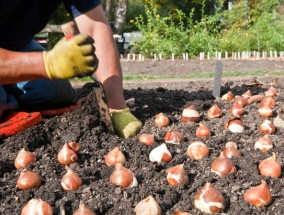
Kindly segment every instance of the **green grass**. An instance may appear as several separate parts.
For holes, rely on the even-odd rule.
[[[124,73],[124,80],[134,80],[132,81],[139,80],[148,80],[169,79],[181,79],[202,78],[210,78],[214,77],[215,73],[214,71],[210,72],[199,72],[180,75],[162,75],[142,74],[130,74]],[[228,72],[228,71],[223,72],[223,77],[234,77],[255,76],[284,76],[284,71],[265,71],[259,70],[261,71],[248,71],[236,72],[232,71]],[[84,77],[82,78],[75,78],[71,80],[74,82],[83,81],[88,82],[92,81],[92,79],[88,77]]]
[[[124,80],[147,80],[166,79],[173,79],[173,78],[177,79],[181,79],[200,78],[210,78],[214,77],[215,73],[215,72],[211,71],[213,72],[206,72],[192,73],[180,75],[162,75],[156,76],[158,75],[144,74],[129,74],[125,73],[124,76]],[[279,76],[284,75],[284,71],[251,71],[235,72],[231,71],[233,72],[223,72],[223,77],[234,77],[253,76]]]

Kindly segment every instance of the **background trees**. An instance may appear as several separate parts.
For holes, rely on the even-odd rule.
[[[132,52],[138,52],[148,56],[159,53],[169,57],[173,53],[176,55],[181,55],[188,52],[190,56],[196,56],[199,52],[232,51],[257,50],[259,51],[264,50],[268,51],[273,50],[284,50],[284,0],[178,0],[103,0],[103,6],[107,16],[115,34],[122,34],[126,31],[136,30],[143,32],[143,39],[132,45]],[[71,18],[61,4],[51,23],[61,24]],[[234,6],[228,8],[229,2]]]

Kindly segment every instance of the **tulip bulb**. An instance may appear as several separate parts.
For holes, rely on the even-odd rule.
[[[118,147],[115,147],[112,151],[108,152],[106,156],[105,157],[105,162],[107,165],[108,166],[112,166],[118,163],[122,163],[122,164],[124,163],[126,159],[124,155]]]
[[[266,177],[268,177],[279,178],[281,174],[281,164],[276,159],[276,155],[274,152],[273,155],[270,157],[266,159],[261,161],[259,164],[259,168],[260,174]]]
[[[235,97],[233,93],[230,91],[229,91],[220,98],[224,101],[230,101]]]
[[[246,92],[242,94],[242,98],[243,97],[247,99],[249,99],[252,95],[251,91],[249,90],[246,91]]]
[[[21,215],[53,215],[53,208],[46,202],[40,199],[31,199],[23,208],[21,212]]]
[[[124,188],[129,188],[137,186],[138,184],[137,180],[133,172],[126,168],[120,163],[119,163],[115,165],[115,168],[110,177],[110,182],[115,185]]]
[[[233,133],[243,133],[244,129],[244,126],[242,120],[238,119],[233,119],[229,120],[229,121],[225,123],[225,128],[227,128]]]
[[[73,191],[78,189],[82,184],[82,180],[81,179],[72,169],[67,166],[64,168],[68,171],[67,172],[63,177],[61,181],[61,185],[65,191],[73,190]]]
[[[274,134],[276,131],[274,124],[269,120],[266,120],[260,125],[259,130],[265,134]]]
[[[265,96],[266,96],[269,97],[267,96],[273,97],[277,95],[277,93],[276,89],[272,86],[266,91],[265,90],[265,94],[264,92]]]
[[[67,146],[75,152],[75,153],[79,153],[80,149],[80,144],[76,142],[70,142],[66,144],[69,145]]]
[[[220,156],[214,160],[211,166],[211,171],[215,173],[220,176],[225,176],[232,173],[236,173],[236,168],[232,160],[229,158],[223,155],[222,151],[220,155]]]
[[[206,137],[211,136],[211,132],[209,128],[203,124],[201,122],[200,124],[196,131],[196,136],[200,138],[202,138]]]
[[[57,158],[60,163],[64,165],[71,165],[69,164],[73,163],[77,162],[78,158],[77,154],[71,149],[67,143],[65,143],[61,150],[59,152]]]
[[[262,207],[266,206],[270,204],[272,200],[272,196],[268,186],[264,180],[261,180],[261,184],[257,186],[251,188],[245,192],[244,196],[244,200],[251,204],[256,205],[254,206]]]
[[[195,160],[201,160],[201,159],[209,154],[209,149],[203,142],[199,141],[195,141],[191,143],[188,147],[187,151],[187,155],[191,158]]]
[[[140,135],[139,138],[139,142],[143,143],[148,146],[152,145],[153,144],[155,140],[154,139],[154,135],[150,134],[148,134],[144,133]]]
[[[270,96],[268,97],[264,97],[261,102],[261,106],[262,105],[268,106],[272,108],[275,107],[276,104],[274,98]]]
[[[184,108],[182,112],[181,119],[182,122],[199,122],[200,120],[200,115],[198,111],[197,111],[195,106],[191,105],[191,106]]]
[[[184,185],[188,185],[189,181],[188,176],[184,169],[184,165],[182,164],[176,166],[168,168],[166,171],[167,175],[167,180],[169,184],[176,187],[177,186]]]
[[[174,215],[190,215],[189,212],[179,211],[175,211],[171,214]]]
[[[156,115],[155,118],[155,122],[156,126],[161,127],[165,127],[169,125],[170,124],[170,120],[169,119],[165,114],[161,113],[160,113]]]
[[[215,118],[220,118],[222,115],[222,111],[216,104],[214,105],[210,108],[209,108],[208,112],[208,116],[210,119]]]
[[[259,115],[262,117],[269,117],[273,116],[273,109],[268,105],[261,105],[259,109],[258,110]]]
[[[19,179],[18,177],[17,185],[16,185],[19,189],[24,190],[28,190],[33,188],[37,188],[41,186],[42,177],[38,175],[38,174],[34,172],[28,171],[24,169],[21,173]]]
[[[202,188],[202,189],[198,191],[196,195],[194,197],[194,203],[195,207],[205,213],[218,213],[222,211],[225,207],[225,200],[221,192],[214,188],[211,183],[207,182]]]
[[[156,201],[152,196],[148,196],[148,197],[139,202],[135,207],[135,214],[138,215],[161,215],[161,209],[157,202]]]
[[[160,163],[163,162],[167,163],[171,161],[172,160],[172,156],[165,143],[162,143],[161,145],[153,149],[150,153],[149,158],[151,162],[156,162]]]
[[[36,159],[35,155],[31,152],[25,150],[25,148],[24,148],[20,150],[15,160],[14,164],[16,168],[20,170],[27,167],[30,163],[32,163],[36,161]]]
[[[244,107],[248,105],[248,98],[246,98],[242,96],[236,96],[235,99],[236,97],[235,103],[239,103],[240,104]]]
[[[260,151],[265,152],[273,148],[273,145],[269,137],[269,135],[264,135],[263,137],[259,138],[257,142],[255,143],[254,148],[257,149],[262,150]]]
[[[234,142],[227,142],[225,146],[225,150],[223,151],[223,155],[229,158],[235,157],[239,157],[240,155],[240,153],[237,147],[237,144]]]
[[[235,117],[241,117],[245,112],[245,110],[242,104],[238,103],[234,103],[232,107],[231,106],[230,114],[234,116]]]
[[[165,136],[164,139],[166,143],[177,144],[179,144],[183,142],[184,141],[184,137],[181,133],[177,131],[171,130],[172,131],[168,131]]]
[[[72,214],[75,215],[96,215],[92,210],[88,208],[85,204],[81,203],[80,202],[79,208]]]
[[[264,96],[262,95],[255,95],[251,96],[248,100],[248,104],[256,103],[257,102],[261,102]]]

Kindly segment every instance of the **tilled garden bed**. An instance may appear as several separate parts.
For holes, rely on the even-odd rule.
[[[135,103],[131,110],[144,124],[143,128],[140,133],[154,134],[155,140],[153,146],[147,146],[139,142],[138,136],[125,140],[107,132],[99,119],[98,112],[88,99],[80,108],[62,115],[44,119],[41,123],[25,131],[11,137],[1,140],[0,169],[0,213],[5,215],[12,214],[19,214],[23,206],[32,198],[39,198],[49,203],[53,208],[55,214],[72,214],[78,207],[80,202],[84,203],[97,214],[119,215],[134,214],[134,209],[138,202],[149,196],[153,196],[161,208],[163,214],[171,214],[175,211],[185,211],[191,214],[202,214],[199,209],[194,207],[194,197],[199,189],[207,182],[211,182],[223,195],[225,199],[225,208],[222,213],[233,214],[284,214],[284,188],[283,174],[278,178],[273,178],[261,176],[258,169],[258,165],[260,161],[271,156],[274,151],[278,159],[283,165],[284,157],[284,141],[283,128],[277,128],[276,133],[269,136],[273,144],[273,149],[263,152],[254,149],[255,142],[264,135],[258,129],[264,119],[257,114],[260,103],[254,103],[245,107],[245,114],[241,117],[245,127],[244,132],[240,134],[231,132],[224,128],[224,123],[230,119],[229,111],[233,103],[214,99],[211,91],[213,82],[207,81],[188,82],[169,84],[162,83],[149,86],[136,84],[131,87],[127,86],[125,93],[126,99],[135,98]],[[57,161],[57,155],[63,144],[72,141],[76,141],[82,146],[78,156],[78,162],[69,166],[82,178],[83,184],[77,191],[64,191],[61,186],[60,181],[66,172],[65,167]],[[126,189],[120,188],[110,183],[109,179],[114,167],[107,166],[104,161],[104,156],[116,146],[122,151],[126,158],[124,166],[130,169],[135,175],[138,182],[138,186]],[[14,166],[14,160],[19,151],[24,147],[34,153],[36,157],[36,162],[29,166],[29,170],[36,172],[44,179],[41,187],[28,190],[19,190],[16,185],[20,172]],[[232,159],[237,169],[236,174],[220,177],[211,172],[211,164],[219,155],[229,140],[237,143],[241,156]],[[152,149],[165,142],[164,137],[169,129],[177,130],[185,136],[185,142],[178,145],[166,144],[173,158],[169,163],[154,163],[149,160],[149,155]],[[272,195],[272,203],[268,206],[262,208],[253,206],[244,201],[243,196],[246,190],[259,184],[261,180],[265,180],[269,187]],[[253,95],[265,93],[273,79],[266,78],[261,86],[246,86],[251,80],[239,82],[226,81],[222,83],[222,95],[230,90],[236,95],[241,95],[249,89]],[[181,115],[183,108],[194,104],[201,115],[201,122],[207,126],[212,132],[211,136],[203,139],[198,138],[195,133],[200,123],[181,123]],[[189,184],[185,186],[173,187],[168,184],[165,169],[183,163],[189,178]],[[189,144],[197,140],[203,141],[210,148],[209,155],[199,161],[189,158],[186,153]],[[276,117],[276,112],[283,108],[284,96],[284,89],[279,85],[273,85],[277,90],[275,113],[271,120]],[[170,118],[170,127],[157,127],[154,122],[155,115],[161,112],[165,114]],[[221,118],[215,119],[208,119],[207,112],[216,103],[222,110],[223,114]],[[78,90],[80,97],[87,96],[92,89],[92,83],[88,83]]]

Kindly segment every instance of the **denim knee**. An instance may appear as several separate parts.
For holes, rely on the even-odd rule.
[[[14,85],[5,88],[7,91],[15,96],[21,108],[32,110],[40,110],[48,108],[57,108],[66,106],[70,105],[74,102],[76,94],[69,81],[65,80],[36,80],[32,81],[20,82]]]

